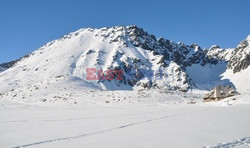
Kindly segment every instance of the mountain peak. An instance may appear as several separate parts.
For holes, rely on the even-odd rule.
[[[246,39],[247,40],[250,42],[250,35],[248,35]]]
[[[250,44],[250,35],[248,35],[246,39],[242,40],[238,46],[237,47],[238,49],[245,48]]]

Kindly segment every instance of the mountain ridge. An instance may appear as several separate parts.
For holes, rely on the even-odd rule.
[[[92,84],[104,90],[126,89],[145,88],[152,88],[176,90],[187,91],[194,88],[205,89],[211,89],[214,85],[223,84],[235,86],[229,80],[223,82],[221,75],[228,70],[233,70],[233,73],[236,74],[248,68],[250,64],[249,40],[249,36],[244,40],[234,49],[222,49],[218,46],[212,46],[209,50],[204,50],[196,44],[186,45],[181,42],[177,43],[163,38],[157,38],[153,35],[149,34],[141,28],[134,25],[130,26],[116,26],[108,28],[107,27],[99,29],[89,28],[84,28],[68,34],[56,40],[51,41],[29,54],[19,60],[5,64],[0,65],[3,69],[0,75],[0,82],[14,83],[14,75],[10,73],[16,73],[19,82],[16,83],[17,87],[24,85],[30,84],[29,80],[24,80],[26,76],[37,77],[37,80],[33,79],[33,82],[41,81],[46,78],[55,77],[59,75],[64,75],[67,77],[75,77]],[[114,69],[124,71],[124,75],[123,80],[105,81],[101,80],[91,81],[86,80],[86,68],[94,68],[103,70]],[[204,70],[205,75],[207,71],[211,75],[217,75],[214,77],[201,78],[196,80],[197,76],[193,76],[193,67],[197,67]],[[207,83],[212,83],[207,87],[200,87]],[[213,73],[214,69],[218,69],[218,73]]]

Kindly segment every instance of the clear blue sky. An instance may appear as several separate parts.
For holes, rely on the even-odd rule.
[[[47,42],[60,37],[70,32],[86,27],[100,28],[101,27],[119,25],[129,25],[134,24],[145,29],[149,33],[156,35],[156,37],[162,37],[176,41],[181,41],[187,44],[196,43],[203,47],[209,48],[212,44],[217,44],[225,48],[230,47],[234,47],[250,33],[250,0],[159,0],[98,0],[23,0],[0,0],[0,63],[9,61],[20,57],[38,48]]]

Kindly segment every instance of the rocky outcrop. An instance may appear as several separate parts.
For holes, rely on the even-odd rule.
[[[247,39],[243,40],[237,47],[234,51],[234,54],[232,55],[228,64],[228,68],[233,69],[234,74],[235,73],[245,69],[250,65],[250,46],[249,44],[250,40],[250,36],[248,36]]]

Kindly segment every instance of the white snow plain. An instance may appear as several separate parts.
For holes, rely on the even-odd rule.
[[[206,147],[250,147],[250,142],[249,138],[250,134],[250,120],[249,115],[250,111],[249,98],[243,95],[230,98],[218,102],[204,103],[197,97],[203,93],[201,92],[178,93],[151,91],[94,91],[90,90],[85,92],[81,97],[77,94],[71,93],[80,97],[74,101],[83,99],[75,104],[62,99],[53,102],[41,100],[24,102],[17,99],[0,99],[0,147],[66,147],[79,147],[97,148],[101,147],[112,148],[125,148],[129,147],[134,148],[146,147],[150,148],[183,147],[197,148]]]

